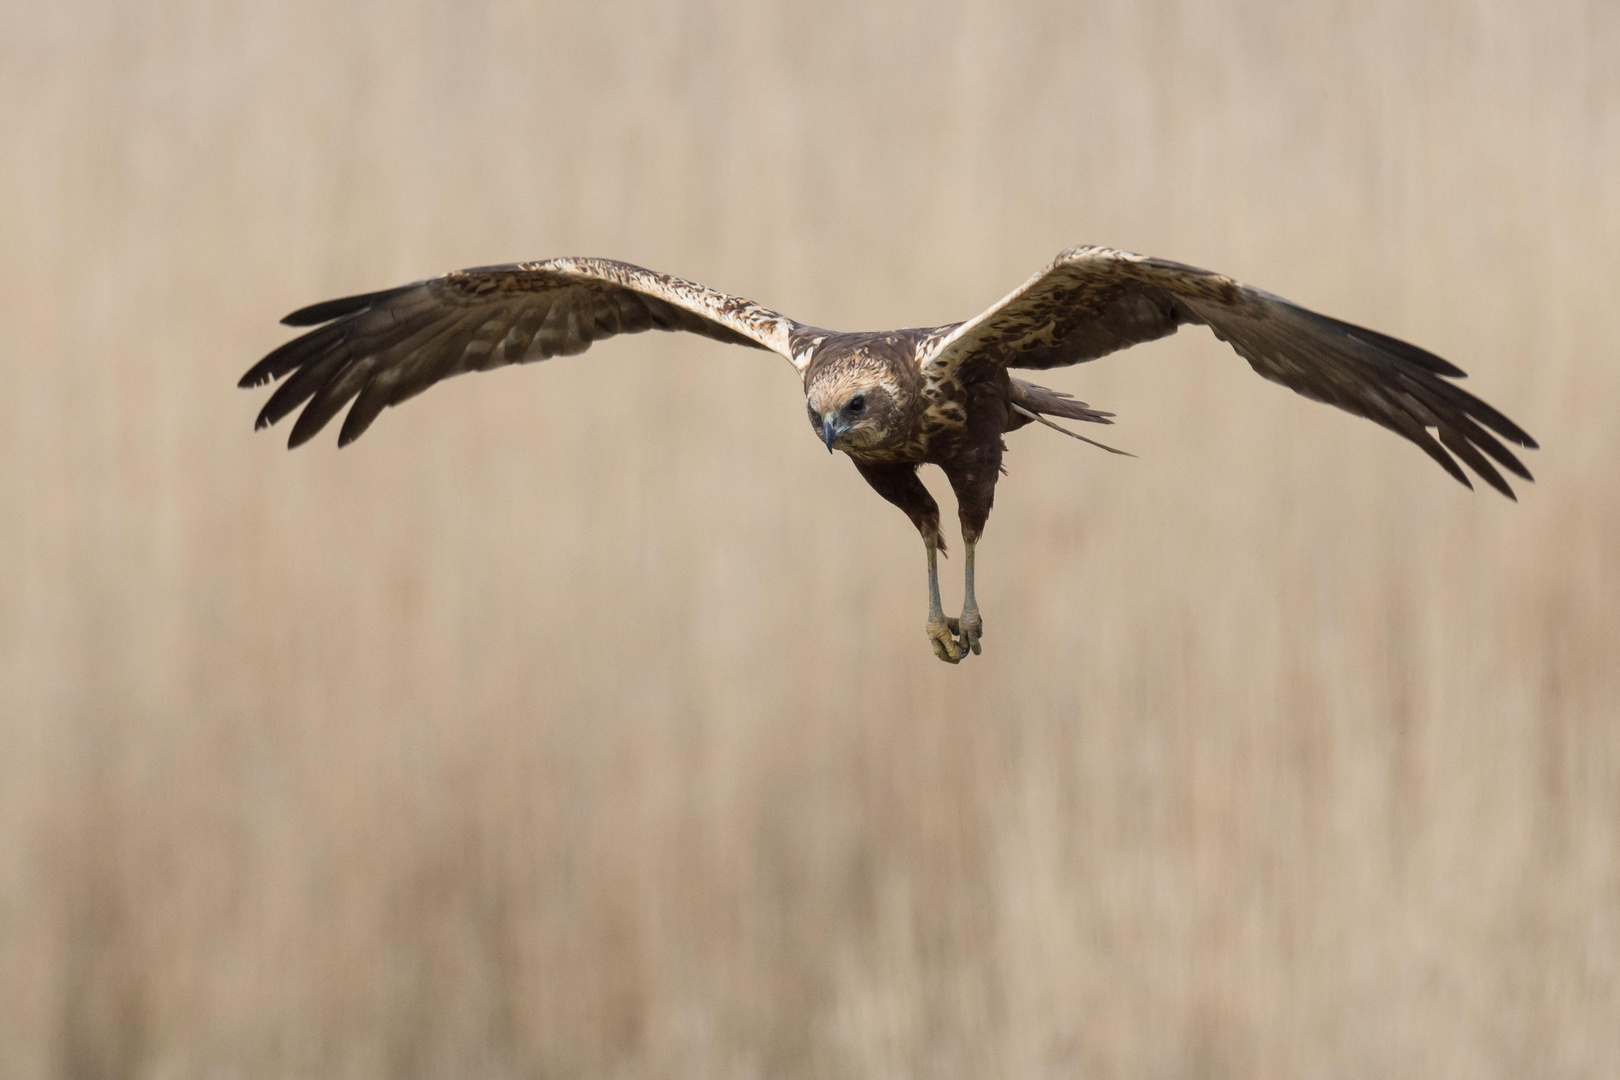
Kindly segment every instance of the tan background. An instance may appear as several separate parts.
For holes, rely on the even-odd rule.
[[[10,1077],[1615,1077],[1620,1067],[1620,6],[1573,2],[1140,3],[687,5],[9,3],[0,40],[0,555],[0,1074]],[[1264,384],[1203,331],[1049,380],[1123,416],[1110,435],[1142,459],[1115,459],[1038,429],[1017,434],[980,562],[988,651],[957,669],[938,664],[924,640],[923,554],[912,529],[806,431],[792,371],[765,355],[657,334],[615,341],[584,356],[452,382],[391,413],[342,454],[332,431],[296,455],[250,425],[264,394],[233,389],[296,305],[466,265],[572,253],[622,257],[751,296],[809,322],[851,329],[950,321],[982,309],[1067,243],[1106,242],[1209,266],[1436,349],[1545,443],[1520,504],[1465,491],[1397,437]]]

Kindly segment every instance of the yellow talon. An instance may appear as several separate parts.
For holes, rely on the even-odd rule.
[[[950,624],[956,620],[930,620],[925,627],[936,656],[943,661],[954,664],[959,663],[967,654],[967,647],[958,641]]]

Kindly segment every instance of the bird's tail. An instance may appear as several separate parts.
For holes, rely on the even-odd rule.
[[[1092,423],[1111,424],[1113,414],[1097,410],[1065,393],[1036,385],[1017,378],[1011,378],[1011,405],[1015,412],[1069,436],[1113,453],[1125,456],[1135,456],[1070,431],[1045,418],[1055,416]]]
[[[1113,414],[1094,409],[1066,393],[1047,388],[1013,377],[1011,381],[1011,402],[1030,412],[1101,424],[1111,424]]]

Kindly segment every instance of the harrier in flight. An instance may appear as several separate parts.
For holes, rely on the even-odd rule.
[[[583,352],[599,339],[652,329],[679,330],[778,353],[802,378],[810,427],[829,450],[843,451],[876,492],[905,512],[923,537],[930,599],[926,631],[936,656],[953,664],[980,650],[984,624],[974,594],[974,552],[990,513],[1007,433],[1035,421],[1082,439],[1048,418],[1109,424],[1109,414],[1011,375],[1009,369],[1046,369],[1076,364],[1173,333],[1184,324],[1205,324],[1267,379],[1380,424],[1418,445],[1459,482],[1473,487],[1454,456],[1509,499],[1514,495],[1498,467],[1528,481],[1532,476],[1503,442],[1534,449],[1537,442],[1502,413],[1448,381],[1465,373],[1438,356],[1388,336],[1324,316],[1210,271],[1106,248],[1086,246],[1066,250],[1003,300],[968,321],[931,328],[845,334],[804,325],[750,301],[625,263],[595,258],[570,258],[470,269],[391,289],[315,304],[290,314],[283,324],[314,329],[272,351],[241,378],[243,388],[286,377],[259,413],[256,426],[267,427],[304,405],[290,433],[290,448],[308,441],[353,400],[338,435],[340,447],[360,436],[382,411],[453,375]],[[956,494],[965,553],[965,603],[959,619],[943,615],[936,557],[945,546],[937,505],[916,474],[924,463],[940,466]]]

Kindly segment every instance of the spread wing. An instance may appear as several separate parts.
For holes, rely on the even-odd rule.
[[[289,434],[289,448],[307,442],[352,400],[338,440],[344,446],[362,434],[384,407],[400,402],[453,375],[582,352],[599,339],[651,329],[689,331],[722,341],[775,351],[801,370],[808,361],[807,328],[757,304],[681,279],[612,260],[568,258],[462,270],[397,288],[318,303],[288,315],[282,322],[291,326],[320,326],[274,350],[245,374],[238,385],[250,388],[288,375],[258,415],[256,427],[269,426],[308,401]]]
[[[971,321],[940,329],[918,355],[924,372],[929,378],[948,378],[968,360],[982,360],[1013,368],[1048,368],[1085,362],[1129,346],[1167,336],[1185,324],[1203,324],[1228,343],[1264,378],[1383,425],[1417,444],[1465,486],[1473,487],[1452,453],[1497,490],[1513,499],[1512,490],[1490,460],[1527,481],[1532,476],[1501,440],[1534,450],[1537,442],[1497,410],[1446,380],[1465,377],[1464,371],[1426,351],[1377,332],[1332,319],[1226,277],[1186,265],[1099,247],[1078,247],[1067,250],[1013,293]]]

